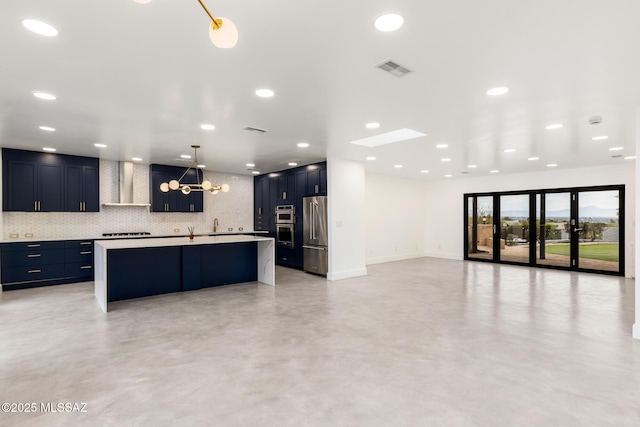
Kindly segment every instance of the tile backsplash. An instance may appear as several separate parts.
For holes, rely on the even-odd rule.
[[[3,238],[10,241],[10,235],[17,234],[23,240],[28,232],[34,235],[30,239],[47,238],[89,238],[100,237],[102,233],[133,232],[149,232],[154,235],[188,234],[188,227],[194,226],[196,234],[212,232],[214,218],[218,218],[219,226],[217,231],[226,231],[230,228],[237,232],[240,226],[246,231],[253,230],[253,177],[214,172],[206,172],[214,184],[229,184],[231,190],[227,193],[204,194],[204,213],[151,213],[149,207],[110,207],[100,206],[100,212],[95,213],[27,212],[3,212]],[[118,202],[118,162],[100,160],[100,203]],[[134,203],[149,203],[149,165],[134,164],[133,179],[134,183],[133,198]],[[175,233],[175,228],[181,231]]]

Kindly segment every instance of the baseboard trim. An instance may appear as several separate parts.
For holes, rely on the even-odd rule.
[[[332,281],[350,278],[354,277],[367,276],[367,268],[362,268],[358,269],[336,272],[331,272],[327,274],[327,279]]]

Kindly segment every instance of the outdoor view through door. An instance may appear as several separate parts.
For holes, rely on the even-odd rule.
[[[624,185],[612,186],[473,194],[465,194],[465,259],[518,264],[624,275]]]

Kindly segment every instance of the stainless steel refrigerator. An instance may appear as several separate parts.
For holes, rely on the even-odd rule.
[[[327,276],[328,269],[328,221],[327,196],[318,196],[314,197],[303,197],[303,269],[308,272]]]

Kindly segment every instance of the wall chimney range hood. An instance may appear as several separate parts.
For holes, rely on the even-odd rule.
[[[102,206],[125,207],[149,207],[150,203],[133,203],[133,162],[122,161],[118,163],[119,173],[119,202],[115,203],[103,203]]]

